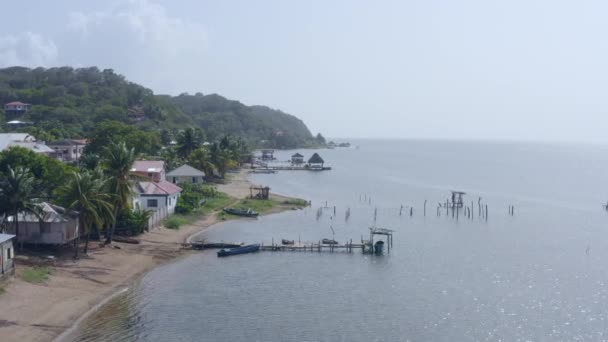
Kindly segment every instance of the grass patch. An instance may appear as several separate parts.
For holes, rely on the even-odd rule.
[[[4,286],[0,286],[0,295],[4,294],[6,291],[5,287]]]
[[[251,209],[260,213],[263,213],[269,211],[280,203],[272,199],[266,200],[249,199],[245,199],[238,202],[234,207],[242,209]]]
[[[232,203],[234,199],[226,194],[221,192],[217,192],[216,196],[211,198],[207,198],[206,203],[202,206],[200,210],[201,210],[203,214],[208,214],[214,211],[223,209]]]
[[[309,204],[309,202],[303,199],[295,198],[291,198],[293,199],[288,199],[281,202],[282,205],[291,206],[302,208],[303,207],[307,207]]]
[[[187,224],[191,222],[191,220],[184,216],[180,215],[172,215],[172,216],[165,220],[164,225],[166,228],[175,230],[179,229],[181,225]]]
[[[24,270],[21,276],[22,279],[27,282],[36,284],[46,282],[50,276],[51,272],[50,268],[45,266],[39,266],[30,268]]]

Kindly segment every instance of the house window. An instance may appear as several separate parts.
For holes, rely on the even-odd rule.
[[[158,207],[158,200],[156,199],[148,199],[147,202],[147,207],[154,207],[154,208]]]
[[[13,258],[13,255],[12,248],[9,247],[7,250],[7,259],[9,260]]]
[[[153,177],[153,173],[149,172],[148,175],[148,177]]]
[[[174,184],[175,184],[177,180],[176,177],[173,177],[172,180]]]
[[[192,183],[197,183],[197,177],[192,177]]]

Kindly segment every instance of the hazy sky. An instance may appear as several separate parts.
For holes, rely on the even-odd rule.
[[[312,131],[335,137],[436,138],[554,140],[608,142],[608,2],[543,0],[379,1],[284,0],[270,1],[131,0],[101,1],[62,0],[45,1],[3,1],[0,25],[0,67],[12,65],[41,66],[96,66],[113,69],[159,93],[216,93],[250,104],[263,104],[289,112],[303,119]]]

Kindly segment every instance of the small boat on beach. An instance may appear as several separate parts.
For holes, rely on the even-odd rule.
[[[249,208],[248,209],[232,208],[225,208],[222,210],[226,213],[238,216],[249,217],[256,217],[260,214],[259,213]]]
[[[243,246],[243,243],[234,243],[214,242],[194,242],[196,243],[192,243],[192,248],[197,250],[208,249],[216,249],[233,248],[237,248]]]
[[[282,244],[285,245],[294,245],[295,243],[295,241],[293,240],[282,239]]]
[[[339,243],[336,240],[324,238],[323,240],[322,238],[322,244],[328,244],[335,245]]]
[[[221,250],[217,252],[217,256],[220,257],[224,257],[234,255],[244,254],[256,252],[260,250],[260,244],[250,244],[252,245],[247,245],[240,247],[225,249],[221,249]]]

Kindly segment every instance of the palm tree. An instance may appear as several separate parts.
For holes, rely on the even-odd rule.
[[[0,203],[5,217],[9,215],[13,217],[15,229],[15,234],[19,241],[19,213],[23,213],[28,212],[33,213],[38,216],[37,195],[42,192],[42,184],[30,173],[29,169],[17,167],[14,171],[9,165],[7,176],[0,181]],[[20,248],[23,244],[23,241],[20,241]]]
[[[183,158],[187,158],[191,153],[202,145],[203,139],[203,135],[200,129],[189,128],[179,133],[177,141],[178,141],[178,155]]]
[[[60,187],[57,191],[59,198],[66,206],[66,211],[77,211],[79,216],[79,224],[82,230],[75,242],[75,258],[78,258],[78,247],[82,233],[86,236],[86,241],[83,253],[87,254],[90,235],[91,227],[102,227],[104,223],[110,222],[114,221],[113,208],[113,196],[106,191],[108,179],[104,177],[102,173],[98,171],[88,171],[84,170],[79,173],[74,172],[64,185]]]
[[[192,152],[189,157],[188,163],[192,166],[203,171],[207,177],[211,177],[213,175],[214,165],[211,160],[211,156],[209,151],[206,147],[201,147]]]
[[[123,141],[122,143],[111,143],[107,148],[102,163],[106,173],[109,177],[108,184],[108,188],[110,193],[114,194],[114,218],[118,220],[118,216],[122,209],[131,207],[131,197],[133,194],[132,184],[129,178],[130,171],[135,161],[136,156],[133,148],[129,149]],[[105,244],[111,243],[115,229],[116,223],[115,219],[110,228],[107,230]]]

